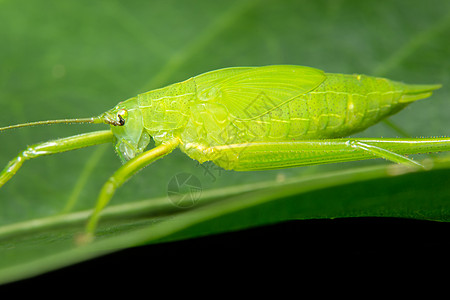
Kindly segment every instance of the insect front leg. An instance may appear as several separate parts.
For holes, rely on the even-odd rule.
[[[397,163],[401,163],[420,168],[420,164],[403,155],[411,154],[446,151],[450,151],[450,138],[445,138],[436,138],[422,139],[418,138],[400,139],[364,139],[348,138],[313,140],[269,142],[258,142],[243,144],[235,144],[212,147],[207,150],[210,155],[209,159],[223,168],[240,171],[259,170],[265,170],[322,164],[353,161],[376,158],[383,158]]]
[[[65,138],[50,141],[30,146],[10,161],[0,174],[0,187],[4,185],[8,181],[15,175],[26,160],[39,157],[41,156],[54,154],[82,148],[96,145],[111,142],[113,141],[113,133],[109,130],[108,130],[82,134]]]
[[[116,190],[137,172],[150,164],[156,160],[168,154],[178,146],[179,142],[178,138],[176,138],[166,143],[164,143],[133,158],[119,168],[107,181],[103,186],[99,194],[95,208],[86,226],[86,234],[80,238],[79,243],[85,243],[90,241],[99,221],[100,213],[108,203],[113,196]]]

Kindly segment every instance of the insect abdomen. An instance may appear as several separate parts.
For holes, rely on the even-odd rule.
[[[382,78],[378,78],[359,75],[327,74],[327,79],[316,89],[295,99],[295,102],[289,103],[292,126],[289,135],[293,138],[299,139],[312,138],[332,138],[345,136],[362,130],[378,122],[382,119],[402,109],[407,104],[399,102],[403,92],[400,85],[392,81]],[[302,126],[297,126],[295,110],[296,105],[301,107],[303,117]],[[296,127],[301,130],[295,130]]]
[[[270,129],[266,129],[265,140],[294,140],[343,137],[363,130],[377,123],[382,119],[399,111],[411,102],[431,95],[431,91],[439,87],[439,85],[409,85],[381,78],[360,75],[326,74],[326,80],[314,90],[300,96],[262,117],[270,125]]]
[[[303,94],[257,118],[250,120],[233,120],[231,129],[237,131],[234,135],[235,142],[296,140],[343,137],[362,130],[378,122],[383,118],[400,110],[407,104],[399,102],[403,92],[400,84],[385,79],[358,75],[328,74],[326,80],[315,89],[307,93]],[[264,101],[270,105],[271,98]],[[235,137],[239,133],[241,137]]]
[[[236,132],[229,135],[234,137],[229,141],[234,143],[254,141],[273,141],[344,137],[363,130],[377,123],[382,119],[399,111],[411,102],[431,95],[431,91],[439,87],[439,85],[408,85],[386,79],[361,75],[326,74],[326,80],[314,90],[300,96],[270,111],[265,115],[249,120],[234,120],[231,129]],[[270,105],[271,99],[264,100]]]

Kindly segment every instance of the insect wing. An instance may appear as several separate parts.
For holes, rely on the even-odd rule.
[[[223,69],[223,77],[219,71],[212,73],[206,73],[196,78],[197,92],[200,101],[222,104],[226,107],[229,112],[234,118],[243,120],[256,118],[269,112],[279,106],[291,100],[300,95],[308,92],[314,89],[325,80],[325,75],[323,71],[313,68],[300,66],[280,65],[278,66],[271,66],[248,68],[235,68]]]

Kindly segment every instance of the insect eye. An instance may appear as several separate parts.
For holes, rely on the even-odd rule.
[[[118,111],[117,116],[119,120],[119,125],[122,126],[125,124],[125,121],[128,115],[128,111],[126,109],[122,109]]]

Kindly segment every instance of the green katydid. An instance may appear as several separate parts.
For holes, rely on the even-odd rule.
[[[87,133],[30,146],[11,161],[0,174],[0,187],[18,171],[24,160],[114,141],[116,151],[124,164],[111,176],[100,191],[96,206],[86,226],[86,231],[91,234],[95,231],[100,213],[120,186],[138,171],[178,147],[191,158],[200,162],[211,161],[225,169],[241,171],[275,169],[300,166],[379,158],[422,168],[419,163],[403,155],[450,150],[450,138],[419,138],[385,139],[381,138],[361,139],[345,137],[362,130],[399,111],[412,102],[429,96],[441,85],[410,85],[381,78],[359,75],[330,74],[314,68],[289,65],[273,65],[275,66],[226,68],[205,73],[181,82],[141,94],[120,103],[112,109],[96,117],[35,122],[3,127],[0,131],[19,127],[59,123],[104,123],[110,125],[110,130]],[[151,138],[155,141],[156,147],[146,151]]]

